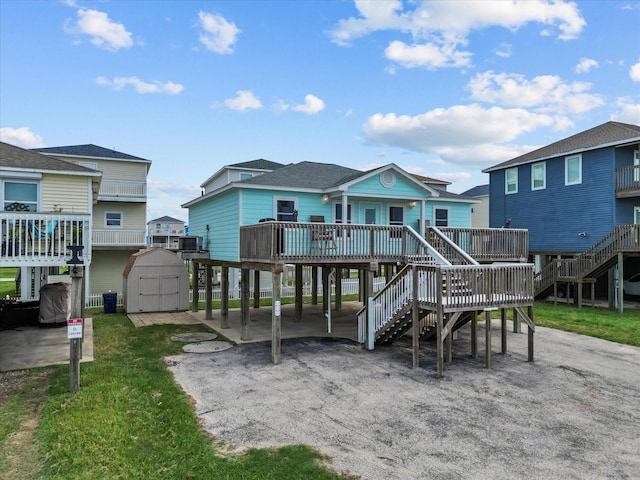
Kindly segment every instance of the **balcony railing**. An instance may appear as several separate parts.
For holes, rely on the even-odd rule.
[[[92,241],[94,247],[131,247],[138,248],[143,247],[146,243],[146,230],[107,229],[94,229],[92,233]]]
[[[142,198],[146,198],[147,193],[146,190],[146,182],[134,181],[115,180],[103,179],[100,186],[99,196],[104,197]]]
[[[636,165],[631,165],[615,169],[615,190],[617,198],[640,196],[640,166]]]
[[[528,229],[506,229],[442,227],[438,227],[441,232],[449,238],[466,253],[480,263],[497,262],[526,262],[528,257]],[[428,242],[432,244],[432,233],[428,226],[425,237]]]
[[[1,238],[1,247],[0,266],[63,266],[71,257],[71,252],[67,247],[71,245],[83,245],[81,261],[86,265],[91,262],[91,248],[92,250],[90,215],[83,214],[39,213],[31,212],[0,212]]]

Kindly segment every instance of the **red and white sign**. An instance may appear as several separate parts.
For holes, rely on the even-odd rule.
[[[67,335],[68,339],[82,338],[82,332],[83,318],[77,318],[75,319],[70,319],[67,321],[68,329]]]

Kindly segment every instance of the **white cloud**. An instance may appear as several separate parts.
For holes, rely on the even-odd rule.
[[[236,92],[236,97],[228,99],[224,101],[224,105],[228,108],[232,110],[238,111],[257,110],[262,108],[263,106],[259,98],[253,95],[252,91],[244,90],[240,90]]]
[[[508,43],[504,42],[500,44],[498,48],[494,49],[494,54],[502,58],[510,58],[512,55],[512,45]]]
[[[593,68],[599,67],[599,63],[596,60],[584,57],[579,60],[581,61],[575,67],[576,73],[587,73]]]
[[[91,9],[80,9],[77,13],[78,18],[75,24],[71,25],[69,20],[65,24],[65,31],[70,34],[77,35],[86,35],[90,37],[90,43],[98,47],[113,51],[123,48],[129,48],[133,46],[133,41],[131,37],[131,33],[127,31],[123,24],[111,21],[106,13]]]
[[[274,103],[273,108],[278,111],[283,112],[288,110],[299,111],[311,115],[316,114],[325,109],[325,102],[313,94],[307,94],[304,99],[306,101],[302,104],[294,105],[289,104],[280,98]]]
[[[591,88],[591,83],[581,82],[568,83],[556,75],[541,75],[530,80],[522,75],[501,73],[497,74],[491,71],[487,71],[476,75],[468,84],[472,99],[479,101],[511,107],[532,108],[539,113],[568,113],[581,114],[603,105],[604,101],[600,96],[586,92]]]
[[[640,59],[637,63],[631,66],[629,73],[630,78],[635,82],[640,82]]]
[[[325,109],[325,105],[324,101],[312,94],[307,94],[304,99],[305,100],[304,104],[297,105],[292,107],[292,110],[302,112],[311,115],[316,114]]]
[[[619,109],[617,113],[612,114],[611,120],[618,121],[625,123],[640,125],[640,103],[631,103],[628,99],[620,98],[617,103]]]
[[[199,36],[200,41],[209,51],[220,54],[229,54],[233,53],[235,44],[241,31],[234,23],[226,20],[223,16],[216,14],[208,13],[200,11],[198,14],[199,20],[199,26],[204,30]]]
[[[403,3],[398,0],[383,1],[371,0],[356,0],[355,4],[360,16],[340,20],[328,34],[333,42],[342,46],[349,46],[353,40],[379,30],[394,30],[412,37],[411,44],[398,40],[391,41],[385,52],[388,58],[407,67],[423,66],[427,68],[470,66],[471,53],[459,50],[460,46],[467,45],[469,32],[492,27],[502,27],[513,31],[530,23],[538,23],[544,26],[543,35],[555,32],[560,39],[566,40],[575,38],[579,35],[586,24],[575,3],[563,1],[535,0],[516,0],[508,2],[501,0],[461,0],[453,2],[426,0],[420,0],[414,10],[403,10]],[[501,48],[498,55],[510,55],[510,50]]]
[[[37,148],[45,146],[42,137],[34,133],[27,127],[14,128],[6,127],[2,127],[0,130],[0,141],[25,148]]]
[[[121,91],[128,85],[133,86],[137,93],[142,94],[158,93],[165,94],[176,95],[180,93],[184,90],[184,86],[170,81],[165,83],[157,81],[152,81],[151,83],[145,82],[134,76],[130,77],[116,77],[111,80],[101,76],[96,78],[96,83],[101,86],[108,86],[117,91]]]
[[[497,161],[503,161],[528,151],[528,146],[502,145],[538,128],[554,126],[555,120],[552,116],[530,112],[521,108],[505,109],[498,107],[484,108],[476,104],[453,106],[447,109],[437,109],[415,116],[388,114],[376,114],[370,117],[363,127],[363,132],[369,144],[393,146],[419,152],[438,154],[447,162],[466,165],[491,164]]]

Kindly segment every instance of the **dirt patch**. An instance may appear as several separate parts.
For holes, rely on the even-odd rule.
[[[22,385],[28,376],[28,371],[24,370],[18,370],[16,371],[0,372],[0,405],[7,401]]]

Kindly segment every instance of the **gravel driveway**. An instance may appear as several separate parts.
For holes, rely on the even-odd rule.
[[[535,363],[527,363],[526,334],[509,333],[509,354],[499,354],[499,328],[493,328],[493,369],[484,369],[484,347],[481,341],[478,359],[470,359],[469,328],[465,326],[454,343],[454,362],[445,365],[445,378],[436,378],[434,344],[424,341],[421,347],[421,368],[412,369],[410,343],[398,344],[368,352],[349,340],[305,338],[282,341],[282,363],[274,366],[270,361],[270,343],[241,344],[221,353],[176,355],[165,359],[177,382],[196,400],[196,411],[207,431],[226,442],[255,447],[305,443],[333,457],[332,467],[372,479],[609,479],[640,478],[640,348],[632,347],[537,326],[535,342]],[[484,339],[484,331],[480,323],[478,337]]]

